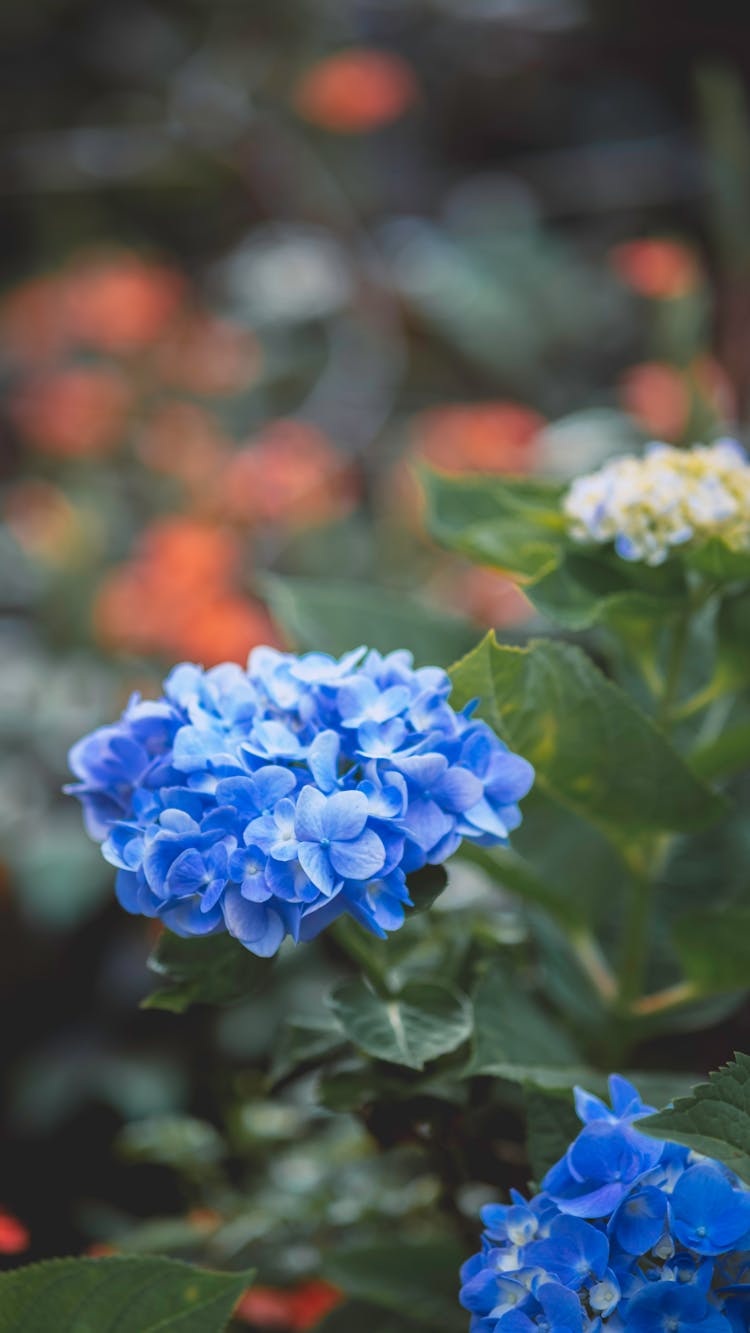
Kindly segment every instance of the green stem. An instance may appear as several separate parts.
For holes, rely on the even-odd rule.
[[[645,968],[650,918],[652,883],[644,873],[631,873],[631,891],[629,907],[624,932],[618,991],[619,1007],[628,1010],[641,992]]]
[[[664,684],[659,703],[657,719],[662,726],[668,727],[673,718],[673,712],[678,694],[682,676],[684,659],[690,627],[692,608],[691,606],[679,618],[674,631]]]

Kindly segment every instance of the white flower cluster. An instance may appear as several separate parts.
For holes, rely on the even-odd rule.
[[[722,439],[709,446],[698,445],[686,451],[656,442],[648,447],[643,457],[629,455],[612,459],[598,471],[575,479],[565,498],[564,507],[574,539],[588,543],[613,543],[617,554],[627,561],[641,561],[652,566],[663,564],[673,548],[690,543],[696,545],[717,537],[733,550],[750,552],[750,464],[744,451],[735,440]]]

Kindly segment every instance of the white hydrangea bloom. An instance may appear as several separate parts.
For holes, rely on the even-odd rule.
[[[642,457],[632,455],[613,458],[598,471],[575,479],[563,502],[573,538],[586,543],[612,543],[621,558],[654,566],[664,563],[673,548],[690,543],[697,545],[717,536],[733,550],[750,551],[750,464],[744,450],[734,440],[722,439],[709,446],[698,445],[686,451],[659,443],[651,444]]]

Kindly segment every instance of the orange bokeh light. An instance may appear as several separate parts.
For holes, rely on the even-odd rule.
[[[300,528],[322,524],[349,512],[357,498],[358,486],[352,469],[323,434],[312,426],[300,421],[280,419],[271,423],[247,446],[236,452],[227,465],[219,484],[219,502],[223,512],[232,519],[246,523],[282,524]]]
[[[368,48],[351,48],[319,61],[305,73],[295,89],[295,104],[298,112],[306,119],[320,128],[341,133],[361,133],[376,129],[398,119],[417,98],[417,84],[411,67],[400,57],[389,52]]]
[[[28,1229],[13,1215],[0,1209],[0,1254],[11,1255],[22,1253],[28,1249],[30,1242],[30,1235]]]
[[[413,446],[418,456],[444,471],[525,472],[534,468],[534,441],[546,423],[542,416],[524,405],[501,401],[481,403],[468,403],[442,406],[420,413],[414,420],[412,427]]]
[[[690,412],[691,400],[689,387],[683,374],[668,363],[649,362],[631,367],[622,377],[620,383],[620,395],[623,406],[645,431],[666,442],[671,442],[679,438],[687,423]]]
[[[185,280],[177,271],[164,265],[147,262],[135,253],[125,252],[110,255],[86,256],[71,266],[66,275],[65,293],[66,321],[73,336],[83,342],[111,352],[127,353],[147,346],[163,335],[178,311],[184,297]]]
[[[199,312],[184,315],[159,345],[156,352],[156,367],[161,380],[166,384],[186,390],[194,394],[210,396],[236,393],[250,386],[257,378],[261,364],[261,350],[257,339],[251,331],[239,325]]]
[[[327,1282],[319,1279],[313,1279],[292,1289],[283,1289],[266,1286],[254,1286],[244,1294],[234,1312],[234,1317],[254,1326],[261,1328],[289,1330],[293,1333],[305,1333],[342,1302],[343,1296],[339,1289]]]
[[[617,246],[610,252],[611,263],[620,278],[640,294],[651,299],[673,299],[681,297],[694,290],[700,281],[701,272],[694,253],[682,243],[665,239],[644,239],[627,242]]]
[[[124,431],[132,397],[128,382],[116,369],[102,366],[82,366],[65,369],[38,376],[27,382],[10,401],[10,414],[23,438],[34,448],[42,452],[69,459],[95,457],[107,454],[119,441]]]

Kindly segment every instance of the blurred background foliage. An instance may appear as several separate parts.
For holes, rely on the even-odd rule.
[[[448,471],[537,471],[564,478],[653,436],[681,444],[746,426],[750,385],[750,142],[747,23],[740,6],[623,0],[217,0],[6,0],[0,11],[1,117],[0,719],[0,953],[5,1001],[0,1246],[8,1261],[113,1246],[194,1256],[217,1265],[259,1263],[263,1279],[242,1316],[259,1327],[309,1328],[336,1301],[320,1267],[341,1236],[376,1242],[388,1217],[401,1216],[417,1244],[448,1197],[451,1116],[438,1087],[425,1091],[431,1155],[415,1151],[413,1121],[338,1118],[334,1111],[364,1102],[343,1068],[328,1082],[288,1078],[278,1040],[286,1016],[314,1009],[345,958],[330,939],[285,957],[263,995],[224,1013],[141,1014],[150,926],[113,906],[110,873],[80,829],[79,810],[59,796],[69,743],[116,713],[134,688],[151,694],[172,661],[240,659],[259,641],[340,651],[363,639],[447,665],[492,625],[512,640],[532,626],[530,606],[504,577],[435,550],[424,533],[413,465],[425,459]],[[468,902],[501,944],[523,940],[523,920],[464,865],[440,908],[448,948],[450,913]],[[506,1101],[490,1130],[499,1182],[522,1184],[528,1172],[518,1122]],[[727,1030],[688,1040],[687,1068],[714,1065],[729,1054]],[[458,1194],[468,1220],[485,1197],[479,1184]]]

